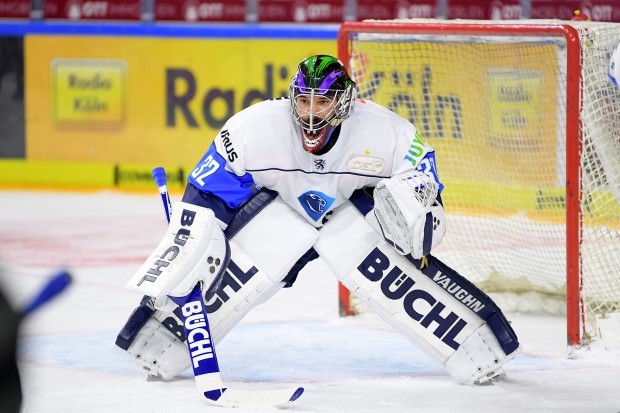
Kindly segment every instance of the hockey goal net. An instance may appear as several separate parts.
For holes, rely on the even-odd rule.
[[[620,40],[620,24],[608,23],[524,20],[507,22],[471,21],[400,20],[344,23],[338,38],[339,55],[358,85],[360,97],[374,100],[412,121],[436,151],[438,173],[446,188],[442,194],[448,217],[448,233],[434,254],[490,295],[507,311],[534,311],[566,314],[569,345],[585,345],[601,334],[597,323],[620,310],[620,93],[607,75],[610,53]],[[352,314],[361,310],[346,289],[340,286],[341,313]]]

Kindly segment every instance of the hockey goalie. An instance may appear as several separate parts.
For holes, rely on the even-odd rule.
[[[372,101],[356,98],[356,86],[339,60],[323,54],[303,59],[291,81],[288,98],[257,103],[229,118],[190,176],[182,201],[175,204],[166,236],[127,286],[147,294],[119,333],[116,343],[144,373],[162,379],[171,379],[191,366],[179,311],[172,298],[184,295],[200,281],[215,345],[256,305],[263,302],[282,288],[292,287],[303,265],[320,256],[341,282],[398,331],[440,364],[460,383],[478,384],[501,378],[504,364],[515,357],[520,348],[516,334],[496,304],[468,280],[430,254],[446,233],[446,220],[441,195],[443,187],[438,174],[434,152],[412,123]]]

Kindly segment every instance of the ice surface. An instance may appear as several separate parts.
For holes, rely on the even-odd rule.
[[[523,352],[506,367],[507,379],[493,386],[469,387],[457,383],[432,361],[373,315],[342,319],[337,316],[336,280],[319,259],[306,268],[293,288],[281,291],[270,301],[254,309],[217,348],[222,374],[227,385],[244,389],[281,388],[299,384],[307,389],[302,398],[285,408],[226,409],[208,406],[197,397],[190,371],[172,382],[149,382],[113,344],[118,331],[141,297],[123,287],[161,238],[166,226],[158,194],[140,195],[111,192],[83,193],[4,191],[0,193],[0,258],[8,266],[0,280],[15,307],[23,306],[55,268],[69,268],[74,275],[74,284],[66,293],[30,317],[21,326],[19,360],[24,393],[23,413],[110,412],[196,412],[200,411],[311,412],[620,412],[620,359],[618,349],[607,351],[599,346],[568,360],[563,318],[508,314],[523,344]]]

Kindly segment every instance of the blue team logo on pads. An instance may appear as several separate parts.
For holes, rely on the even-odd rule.
[[[315,191],[308,191],[297,198],[306,212],[314,221],[318,221],[331,206],[335,199],[330,197],[326,195],[321,192]]]

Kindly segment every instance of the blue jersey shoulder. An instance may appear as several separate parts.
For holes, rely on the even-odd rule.
[[[247,173],[242,176],[238,176],[230,172],[225,169],[226,160],[218,153],[213,143],[200,161],[188,177],[188,181],[200,191],[211,194],[219,198],[232,208],[236,208],[242,203],[251,197],[255,190],[255,185],[251,174]]]
[[[434,178],[434,180],[438,183],[439,187],[439,192],[441,195],[442,189],[443,191],[444,186],[439,179],[437,171],[435,155],[435,151],[431,151],[426,153],[416,168],[416,170]]]

